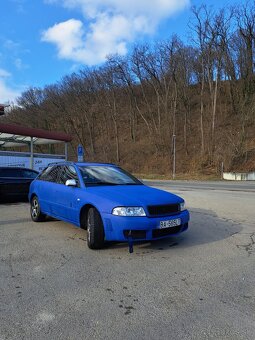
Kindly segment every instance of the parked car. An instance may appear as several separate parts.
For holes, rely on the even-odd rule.
[[[110,164],[88,163],[67,163],[51,164],[33,181],[30,187],[29,198],[31,206],[31,219],[36,222],[43,221],[46,215],[72,223],[87,230],[87,243],[89,248],[98,249],[102,247],[105,241],[116,241],[141,240],[153,240],[176,235],[188,229],[189,213],[182,198],[168,192],[146,186],[136,178],[116,165]]]
[[[28,197],[30,183],[39,175],[37,171],[25,168],[13,167],[0,167],[0,200],[21,198],[23,199]]]

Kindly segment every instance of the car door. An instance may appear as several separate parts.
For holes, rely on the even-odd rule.
[[[0,176],[1,194],[12,197],[11,196],[21,195],[22,194],[24,190],[22,181],[21,177],[21,173],[19,168],[4,168],[0,170]]]
[[[56,208],[55,205],[56,204],[55,199],[56,186],[58,186],[57,182],[58,174],[58,166],[54,165],[50,166],[48,166],[41,174],[38,178],[37,185],[36,193],[39,199],[39,202],[41,206],[42,211],[46,214],[53,215],[55,215]]]
[[[75,167],[72,165],[60,165],[59,167],[57,183],[59,184],[55,188],[55,206],[56,210],[55,212],[59,217],[72,222],[77,223],[77,214],[78,207],[77,194],[80,189],[79,187],[80,185],[77,173]],[[67,186],[65,185],[67,180],[74,178],[77,184],[77,187]]]
[[[15,195],[17,191],[16,189],[17,185],[17,182],[19,175],[17,171],[17,169],[9,168],[4,168],[0,169],[0,192],[1,196],[10,195]]]

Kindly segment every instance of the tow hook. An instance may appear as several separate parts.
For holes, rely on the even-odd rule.
[[[133,239],[131,234],[131,230],[129,230],[128,237],[129,252],[130,254],[133,253]]]

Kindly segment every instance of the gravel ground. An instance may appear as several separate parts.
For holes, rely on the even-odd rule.
[[[86,245],[86,232],[64,222],[51,220],[43,223],[34,223],[30,220],[28,203],[8,204],[0,204],[0,340],[15,339],[147,339],[255,339],[255,222],[255,197],[254,192],[241,191],[201,189],[192,187],[183,189],[180,183],[179,189],[175,186],[173,191],[185,198],[191,213],[190,230],[180,236],[161,241],[135,245],[133,254],[129,254],[127,245],[113,243],[98,251],[89,250]],[[169,191],[170,186],[165,182],[159,186]]]

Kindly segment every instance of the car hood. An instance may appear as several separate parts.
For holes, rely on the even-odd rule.
[[[103,203],[104,207],[103,212],[116,206],[136,206],[159,205],[170,204],[183,202],[183,199],[178,196],[168,192],[143,185],[118,185],[116,186],[110,186],[90,187],[86,189],[92,196],[97,196],[95,198],[98,203],[103,199]]]

